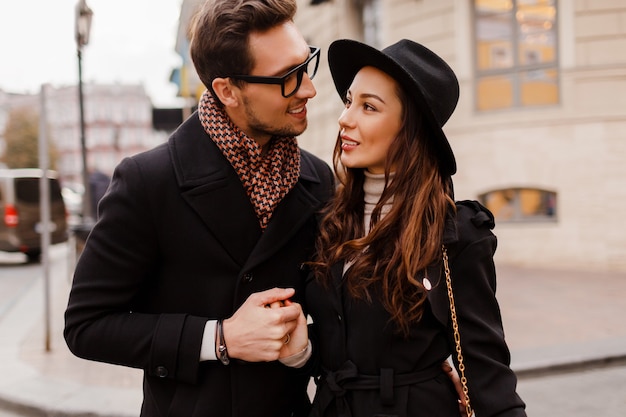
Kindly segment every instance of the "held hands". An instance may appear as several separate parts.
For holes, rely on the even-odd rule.
[[[306,322],[300,305],[289,300],[295,293],[294,289],[276,288],[261,292],[252,294],[236,312],[232,317],[223,321],[224,338],[227,346],[229,357],[251,362],[272,361],[297,353],[298,349],[302,350],[308,344],[308,336]]]
[[[291,333],[287,334],[286,338],[280,352],[279,359],[283,359],[302,352],[308,345],[308,328],[306,319],[299,304],[291,301],[292,300],[285,300],[284,303],[276,302],[272,303],[268,308],[279,308],[287,306],[295,306],[301,311],[297,319],[295,328]]]

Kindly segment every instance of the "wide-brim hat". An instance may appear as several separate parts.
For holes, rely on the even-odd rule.
[[[378,68],[393,77],[408,94],[409,98],[413,98],[424,115],[424,120],[429,134],[427,140],[430,140],[440,161],[440,173],[452,176],[456,171],[456,161],[448,140],[442,129],[456,107],[459,96],[459,84],[454,72],[444,60],[424,46],[410,40],[404,39],[381,50],[354,40],[341,39],[333,42],[330,46],[328,52],[329,65],[335,86],[340,96],[344,99],[347,91],[358,71],[365,66],[372,66]]]

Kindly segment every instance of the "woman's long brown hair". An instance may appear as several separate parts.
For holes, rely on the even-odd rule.
[[[317,256],[312,266],[317,278],[323,285],[332,287],[330,269],[336,263],[342,261],[353,261],[352,265],[344,274],[344,282],[352,296],[370,301],[378,296],[402,333],[408,336],[410,325],[421,319],[427,292],[419,277],[425,273],[425,268],[440,259],[444,225],[449,208],[454,207],[450,177],[442,177],[436,155],[427,139],[428,134],[416,105],[401,90],[397,92],[403,104],[402,129],[390,148],[385,167],[386,186],[381,197],[372,214],[370,231],[364,230],[364,170],[341,167],[341,141],[338,136],[333,155],[334,168],[340,184],[335,197],[326,208],[317,242]],[[381,209],[393,197],[391,211],[381,218]],[[394,175],[389,175],[394,166]]]

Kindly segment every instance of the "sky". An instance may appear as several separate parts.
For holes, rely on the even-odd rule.
[[[142,84],[156,107],[176,104],[176,86],[168,81],[173,68],[180,66],[181,58],[174,52],[181,0],[86,0],[93,13],[89,44],[83,48],[82,57],[83,83],[105,83]],[[74,33],[76,0],[0,0],[0,90],[11,93],[38,93],[44,83],[59,87],[78,84],[78,63]]]

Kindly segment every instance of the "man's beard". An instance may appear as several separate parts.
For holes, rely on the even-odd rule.
[[[245,111],[248,127],[253,138],[258,134],[267,135],[274,137],[278,136],[291,137],[295,137],[303,133],[306,128],[306,123],[303,128],[297,128],[290,124],[282,126],[271,126],[261,121],[256,115],[249,103],[248,99],[244,96],[243,103],[245,106]]]

